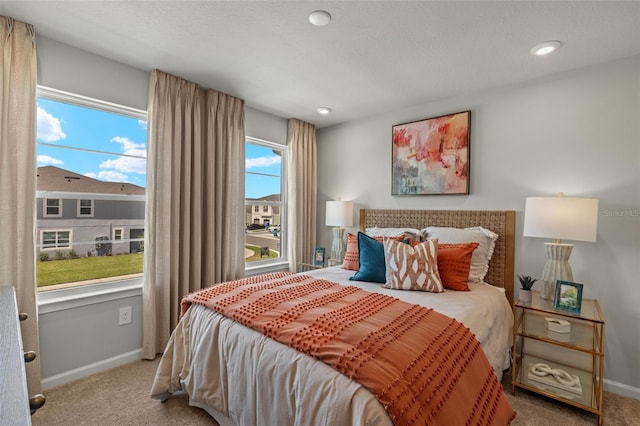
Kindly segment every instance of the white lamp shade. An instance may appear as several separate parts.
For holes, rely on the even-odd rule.
[[[348,227],[353,225],[353,201],[326,201],[326,226],[343,227]]]
[[[598,199],[564,197],[526,197],[523,236],[555,239],[560,240],[569,240],[595,242],[597,235],[598,209]]]

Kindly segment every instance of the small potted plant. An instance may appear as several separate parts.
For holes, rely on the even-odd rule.
[[[518,275],[519,280],[521,285],[521,289],[519,292],[519,298],[521,302],[527,303],[531,303],[531,289],[537,280],[527,275]]]

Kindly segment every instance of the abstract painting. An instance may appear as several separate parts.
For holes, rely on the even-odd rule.
[[[392,126],[392,195],[469,194],[469,145],[470,111],[456,113]]]

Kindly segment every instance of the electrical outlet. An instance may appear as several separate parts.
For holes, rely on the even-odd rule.
[[[126,307],[121,307],[119,311],[119,325],[131,324],[132,320],[132,309],[131,305]]]

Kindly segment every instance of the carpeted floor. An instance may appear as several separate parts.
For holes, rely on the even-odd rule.
[[[129,426],[148,425],[158,426],[193,425],[217,425],[203,410],[188,405],[188,400],[183,396],[173,396],[164,403],[151,399],[148,395],[158,362],[141,360],[45,391],[46,404],[32,416],[33,426],[100,426],[123,425]],[[513,425],[543,426],[554,425],[570,426],[589,425],[597,425],[597,416],[518,389],[515,396],[511,394],[510,378],[508,373],[503,380],[507,395],[518,415]],[[604,402],[604,426],[640,426],[640,401],[605,393]]]

